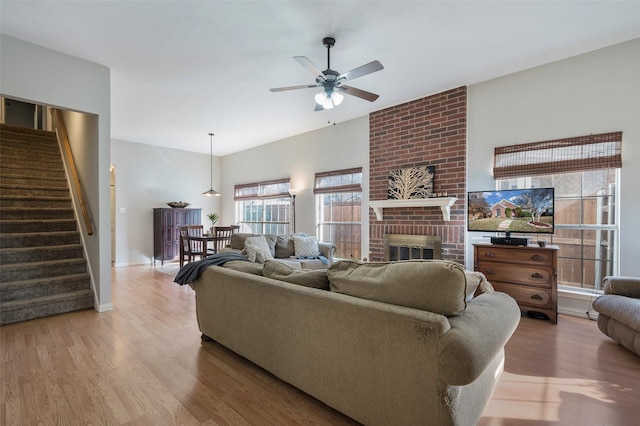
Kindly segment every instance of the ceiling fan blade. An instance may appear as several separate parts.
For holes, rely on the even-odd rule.
[[[296,56],[292,58],[295,60],[312,74],[316,79],[319,78],[323,80],[327,80],[326,79],[322,71],[305,56]]]
[[[384,69],[383,65],[378,61],[376,60],[361,66],[353,69],[342,74],[337,77],[337,80],[346,79],[352,80],[359,77]]]
[[[314,110],[314,111],[318,112],[316,111],[323,111],[324,109],[325,108],[321,105],[317,103],[316,104]]]
[[[268,89],[272,92],[275,92],[293,90],[301,89],[310,88],[320,87],[320,85],[300,85],[296,86],[292,86],[284,87],[274,88]]]
[[[379,95],[359,89],[349,86],[343,85],[335,88],[344,93],[364,99],[372,102],[378,99]]]

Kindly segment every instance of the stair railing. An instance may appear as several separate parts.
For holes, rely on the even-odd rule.
[[[82,189],[77,169],[72,152],[68,136],[62,115],[62,112],[58,109],[54,109],[57,125],[60,143],[63,151],[63,155],[67,158],[71,179],[75,189],[78,199],[86,229],[88,235],[93,235],[94,232],[91,219],[85,198]]]

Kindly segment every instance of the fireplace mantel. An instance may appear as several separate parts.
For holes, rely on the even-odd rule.
[[[450,207],[459,199],[456,197],[434,197],[436,198],[412,199],[399,199],[377,200],[369,201],[369,205],[375,212],[377,220],[383,220],[383,210],[386,208],[422,207],[440,207],[444,221],[450,221]]]

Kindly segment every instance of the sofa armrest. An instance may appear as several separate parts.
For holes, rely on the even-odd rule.
[[[605,294],[616,294],[618,295],[636,298],[640,298],[640,278],[620,276],[606,276],[603,280],[603,288]]]
[[[440,369],[440,379],[448,385],[461,386],[471,383],[478,378],[497,355],[501,352],[515,330],[520,320],[521,313],[517,304],[513,298],[504,293],[498,292],[482,294],[469,302],[466,310],[461,315],[448,318],[452,328],[442,337],[439,357]]]
[[[329,265],[333,264],[334,260],[334,256],[336,251],[336,249],[335,245],[330,243],[318,242],[318,246],[323,256],[328,259],[329,263]]]

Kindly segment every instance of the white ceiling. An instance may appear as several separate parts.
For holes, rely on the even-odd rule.
[[[0,32],[111,68],[111,134],[113,138],[209,154],[209,133],[214,131],[214,154],[224,155],[361,116],[374,111],[464,85],[468,85],[640,37],[640,1],[523,1],[505,2],[465,1],[46,1],[0,1]],[[386,68],[347,84],[381,95],[374,103],[349,96],[334,110],[314,112],[314,89],[271,93],[268,88],[314,83],[313,76],[291,58],[298,55],[307,57],[321,69],[326,69],[326,51],[321,41],[324,36],[336,37],[336,46],[331,51],[331,67],[341,73],[376,59]]]

